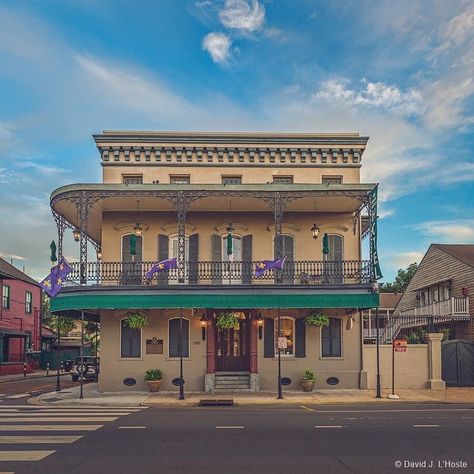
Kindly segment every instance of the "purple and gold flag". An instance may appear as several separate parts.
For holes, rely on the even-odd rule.
[[[146,273],[146,278],[147,280],[151,280],[153,278],[154,274],[160,271],[168,270],[172,269],[177,268],[177,259],[175,258],[169,258],[171,259],[164,260],[153,265],[151,269]]]
[[[286,258],[286,255],[285,257],[275,260],[267,260],[261,261],[256,264],[255,273],[255,278],[259,278],[263,275],[265,271],[273,269],[282,269]]]
[[[72,270],[72,268],[63,256],[55,267],[52,268],[50,273],[40,284],[41,288],[44,290],[47,295],[53,298],[60,292],[62,288],[63,282]]]

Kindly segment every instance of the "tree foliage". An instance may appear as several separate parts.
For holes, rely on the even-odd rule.
[[[412,263],[405,269],[399,269],[396,277],[394,282],[383,283],[380,288],[380,292],[384,292],[386,293],[390,292],[397,293],[403,293],[406,289],[416,271],[418,267],[418,263]]]

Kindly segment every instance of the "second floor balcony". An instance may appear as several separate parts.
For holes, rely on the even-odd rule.
[[[261,261],[184,261],[184,278],[180,278],[178,269],[163,270],[155,273],[151,279],[147,279],[146,274],[156,262],[151,261],[139,262],[106,262],[100,261],[80,263],[71,263],[72,271],[66,279],[65,286],[147,286],[156,287],[172,285],[286,285],[313,286],[368,285],[371,281],[372,270],[369,260],[303,260],[299,261],[286,261],[282,269],[270,269],[261,274],[257,274],[257,266]]]
[[[400,316],[452,316],[469,314],[469,297],[465,296],[460,297],[453,297],[424,305],[400,312]]]

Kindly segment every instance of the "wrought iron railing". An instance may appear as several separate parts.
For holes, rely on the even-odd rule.
[[[256,276],[256,266],[259,261],[207,261],[185,261],[184,272],[181,279],[177,269],[164,270],[156,273],[150,281],[146,280],[146,274],[156,262],[151,261],[143,262],[107,262],[103,261],[89,262],[82,264],[77,262],[71,263],[72,271],[66,278],[65,286],[84,285],[133,285],[168,285],[181,283],[190,284],[222,285],[229,284],[247,284],[251,285],[276,283],[296,285],[320,285],[361,284],[370,282],[372,273],[369,260],[317,261],[286,261],[283,270],[268,270],[260,276]]]

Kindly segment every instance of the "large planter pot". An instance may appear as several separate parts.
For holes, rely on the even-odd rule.
[[[149,388],[150,392],[158,392],[160,389],[161,384],[162,380],[156,380],[152,381],[147,381]]]
[[[314,380],[305,380],[303,379],[301,383],[302,383],[302,387],[304,392],[309,392],[313,391],[314,385]]]

